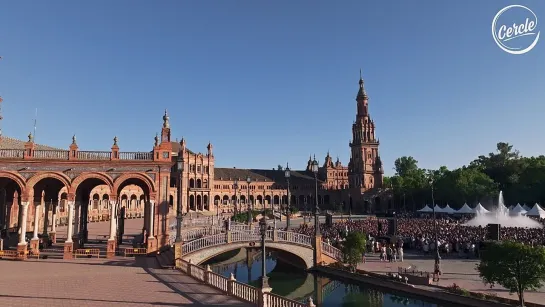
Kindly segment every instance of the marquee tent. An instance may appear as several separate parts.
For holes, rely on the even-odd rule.
[[[468,206],[466,202],[460,209],[456,211],[456,213],[461,214],[471,214],[475,213],[473,209]]]
[[[436,204],[434,208],[435,212],[438,213],[446,213],[443,208],[440,207]]]
[[[523,215],[527,213],[527,209],[526,211],[520,204],[517,204],[510,212],[511,214],[516,215]]]
[[[529,211],[531,210],[531,208],[525,204],[522,206],[524,210]]]
[[[531,216],[537,216],[541,218],[545,218],[545,210],[543,209],[536,203],[533,208],[530,209],[526,214],[526,215]]]
[[[490,212],[479,203],[478,204],[475,208],[474,211],[474,213],[479,214],[483,214],[488,213]]]
[[[426,206],[421,209],[417,211],[419,212],[423,212],[425,213],[429,212],[433,212],[433,209],[431,208],[427,205],[424,205]]]
[[[444,210],[442,211],[448,214],[452,214],[457,213],[455,212],[457,211],[452,208],[447,204],[445,207],[446,208],[441,209]]]

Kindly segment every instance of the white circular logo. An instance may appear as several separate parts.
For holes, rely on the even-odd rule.
[[[534,48],[539,40],[540,32],[537,27],[538,23],[536,14],[533,11],[526,7],[521,5],[510,5],[500,10],[495,16],[492,22],[492,35],[497,45],[504,51],[511,54],[523,54],[528,52]]]

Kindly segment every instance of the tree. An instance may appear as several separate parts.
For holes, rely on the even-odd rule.
[[[350,232],[346,237],[346,239],[343,245],[343,252],[344,262],[350,265],[351,268],[355,268],[362,259],[362,257],[366,249],[366,237],[364,233],[360,232]]]
[[[480,276],[486,284],[493,286],[497,284],[501,285],[512,293],[517,293],[519,300],[520,306],[524,306],[524,292],[528,290],[535,290],[541,287],[545,279],[545,248],[541,246],[535,247],[511,241],[493,242],[487,244],[486,249],[482,255],[480,264],[477,267]]]

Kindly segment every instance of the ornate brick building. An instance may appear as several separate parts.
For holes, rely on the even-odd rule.
[[[61,219],[68,220],[66,204],[75,201],[76,213],[75,220],[81,229],[74,229],[75,234],[85,230],[88,221],[107,220],[112,211],[112,206],[125,208],[126,217],[145,217],[144,229],[155,228],[154,235],[161,242],[166,242],[168,217],[174,214],[180,200],[183,212],[200,212],[207,214],[245,210],[250,202],[255,207],[287,204],[288,196],[287,182],[282,169],[257,169],[217,168],[212,144],[208,144],[204,153],[191,151],[183,138],[180,143],[171,141],[170,116],[165,112],[160,136],[156,135],[153,149],[148,152],[119,152],[117,136],[110,151],[80,151],[75,136],[68,149],[61,149],[35,144],[30,134],[27,143],[0,135],[0,224],[13,227],[21,224],[22,214],[20,209],[30,202],[36,204],[26,213],[27,229],[31,229],[36,220],[32,209],[44,204],[40,212],[49,212],[37,220],[42,224],[53,219],[58,223]],[[357,110],[356,119],[352,126],[351,158],[347,165],[343,165],[338,158],[334,161],[328,152],[317,174],[318,190],[318,203],[321,209],[338,209],[342,203],[345,211],[360,212],[387,211],[383,182],[383,170],[379,152],[379,141],[375,136],[375,125],[369,114],[368,99],[361,76],[356,101]],[[291,170],[290,185],[290,203],[301,210],[313,210],[315,198],[315,178],[311,168],[315,157],[309,157],[305,170]],[[176,168],[179,156],[183,165],[182,171]],[[154,218],[150,223],[150,212]]]

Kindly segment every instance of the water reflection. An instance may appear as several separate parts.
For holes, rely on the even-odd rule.
[[[415,306],[438,307],[438,305],[397,295],[382,292],[360,284],[356,284],[313,273],[308,273],[291,265],[282,255],[275,252],[268,252],[266,259],[267,276],[273,293],[298,301],[305,301],[312,296],[316,305],[321,306],[334,307],[338,306],[347,307],[386,307]],[[242,249],[223,254],[204,263],[210,265],[213,271],[226,277],[230,277],[231,272],[237,280],[258,287],[261,274],[261,255],[258,250]]]

